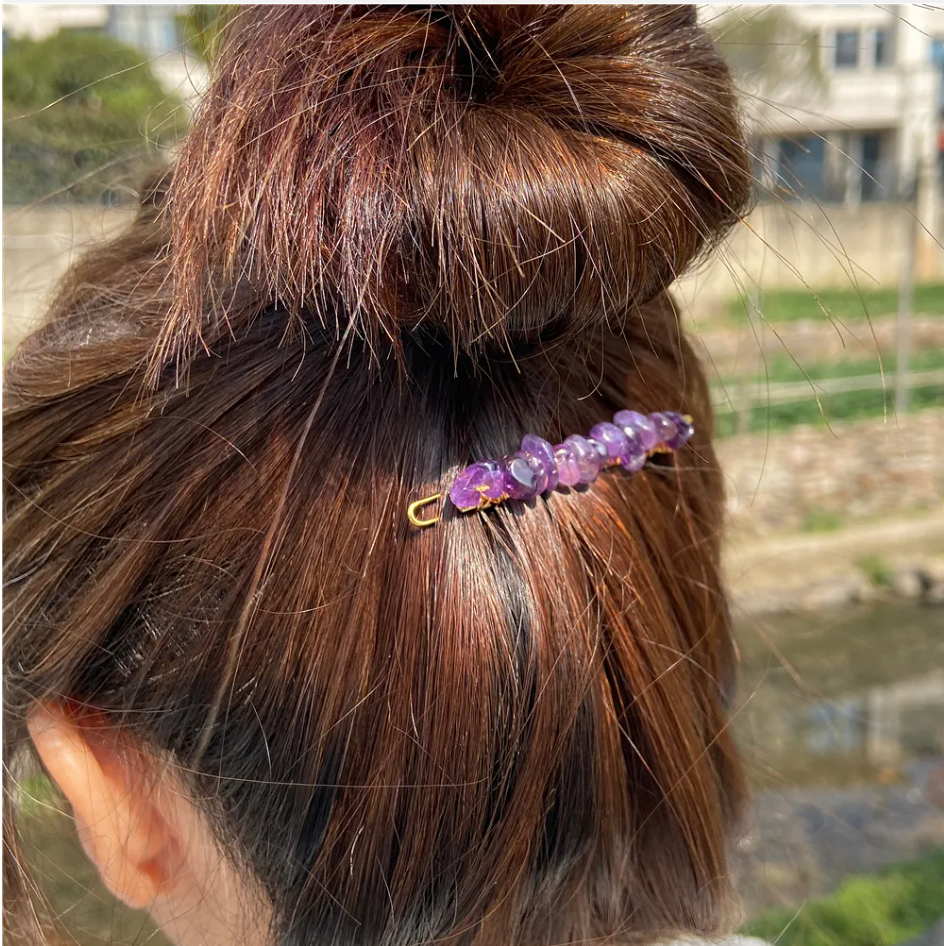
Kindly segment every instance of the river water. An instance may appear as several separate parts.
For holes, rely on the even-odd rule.
[[[915,603],[882,603],[839,611],[744,620],[736,631],[741,654],[740,688],[734,725],[747,760],[754,792],[752,830],[740,846],[743,860],[740,885],[749,915],[765,907],[799,903],[832,890],[849,874],[875,871],[888,863],[917,856],[944,843],[944,610]]]

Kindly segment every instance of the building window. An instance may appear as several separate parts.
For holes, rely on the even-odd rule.
[[[767,167],[755,165],[755,173],[771,181],[776,197],[782,200],[818,203],[844,203],[852,207],[861,202],[872,202],[892,199],[895,190],[893,132],[885,130],[863,132],[834,132],[821,136],[811,135],[773,140],[770,163]]]
[[[840,30],[835,33],[835,54],[834,63],[836,68],[857,68],[859,60],[859,30]]]
[[[781,139],[778,144],[778,189],[787,200],[822,200],[824,195],[825,157],[825,144],[822,138],[817,136],[805,136],[797,139]]]
[[[882,138],[881,133],[866,133],[861,136],[861,167],[860,200],[865,201],[872,201],[886,199],[890,196],[884,186],[886,174],[882,161],[883,157]]]
[[[873,61],[875,67],[884,67],[892,65],[894,61],[894,52],[892,35],[891,31],[884,29],[876,29],[874,35],[874,57]]]
[[[944,37],[933,37],[930,41],[930,61],[935,65],[944,67]]]
[[[930,61],[938,68],[941,73],[941,79],[938,86],[939,90],[939,99],[938,104],[940,113],[944,116],[944,37],[932,37],[930,44]]]

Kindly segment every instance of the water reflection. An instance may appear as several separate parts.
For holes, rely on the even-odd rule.
[[[891,862],[916,856],[944,842],[944,611],[910,603],[882,604],[835,613],[750,620],[740,627],[738,637],[742,652],[740,709],[734,722],[748,760],[755,788],[752,831],[743,844],[742,889],[749,913],[767,906],[795,903],[831,891],[847,874],[874,871]]]

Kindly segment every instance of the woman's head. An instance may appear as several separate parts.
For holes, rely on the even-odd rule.
[[[28,745],[27,719],[50,775],[75,745],[99,762],[105,796],[151,798],[159,825],[126,866],[160,917],[181,908],[181,877],[202,878],[186,843],[199,825],[278,942],[402,944],[434,941],[523,944],[713,930],[722,925],[729,892],[727,850],[742,802],[740,771],[725,724],[734,661],[718,559],[723,487],[707,433],[711,422],[706,385],[664,288],[736,219],[749,194],[749,174],[728,75],[688,7],[412,6],[239,7],[226,25],[215,77],[171,176],[152,189],[131,231],[81,260],[63,283],[46,325],[22,345],[5,376],[7,760]],[[698,433],[685,449],[634,479],[614,473],[591,486],[414,530],[404,510],[471,460],[512,452],[525,432],[559,440],[626,407],[692,413]]]

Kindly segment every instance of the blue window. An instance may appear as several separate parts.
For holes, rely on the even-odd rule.
[[[861,168],[861,200],[868,201],[887,199],[888,195],[882,184],[883,173],[882,160],[882,135],[877,133],[867,133],[862,135]]]
[[[930,43],[930,61],[937,66],[941,74],[941,78],[939,83],[938,102],[941,113],[944,114],[944,37],[933,37]]]
[[[944,68],[944,37],[936,37],[931,39],[930,44],[930,61],[934,64]]]
[[[893,39],[891,31],[887,29],[876,29],[874,35],[874,57],[873,62],[876,67],[883,67],[892,65],[894,60],[894,52]]]
[[[835,34],[834,64],[836,68],[856,68],[859,63],[859,52],[860,36],[858,28],[850,30],[838,30]]]
[[[778,148],[778,174],[777,189],[787,200],[796,199],[809,199],[820,201],[824,196],[825,144],[821,137],[811,135],[795,139],[781,139]]]

